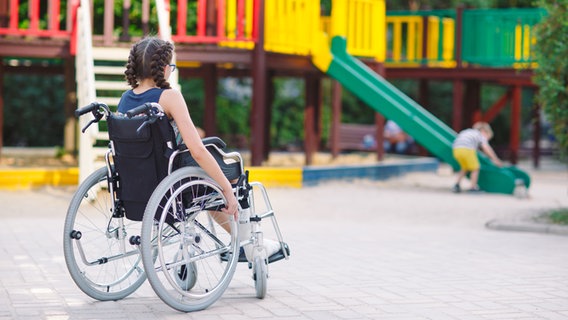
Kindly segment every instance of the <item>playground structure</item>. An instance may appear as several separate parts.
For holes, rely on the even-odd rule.
[[[271,108],[272,77],[282,76],[305,78],[304,149],[308,165],[321,137],[321,79],[326,76],[334,78],[332,102],[331,150],[337,155],[341,84],[377,111],[377,141],[382,141],[383,116],[394,120],[432,154],[456,167],[451,156],[451,143],[455,132],[469,126],[476,120],[491,121],[510,101],[511,121],[510,161],[516,163],[520,144],[521,96],[522,88],[534,88],[530,45],[533,40],[531,29],[545,14],[539,9],[481,10],[465,9],[416,12],[386,12],[384,0],[333,0],[331,16],[321,16],[319,3],[305,0],[233,0],[155,1],[158,25],[151,24],[151,2],[147,0],[136,3],[142,11],[142,21],[129,21],[129,7],[122,8],[122,32],[118,34],[114,25],[114,0],[105,0],[104,16],[95,16],[90,11],[92,4],[87,0],[68,1],[65,9],[58,0],[50,0],[46,9],[36,0],[14,0],[0,8],[0,57],[60,58],[65,61],[62,67],[52,67],[49,72],[64,72],[71,76],[76,67],[77,88],[68,80],[67,91],[78,92],[79,105],[99,100],[115,106],[119,96],[106,95],[110,91],[122,92],[126,87],[122,78],[123,64],[131,43],[136,37],[128,34],[130,23],[138,23],[145,34],[159,30],[161,37],[169,37],[176,44],[177,62],[182,77],[202,77],[205,83],[205,114],[202,127],[213,136],[216,132],[215,102],[217,79],[224,76],[251,77],[253,81],[250,146],[253,165],[260,165],[269,153],[268,139]],[[454,88],[451,128],[434,117],[421,106],[428,106],[427,89],[429,80],[452,81]],[[486,191],[511,193],[519,179],[528,187],[530,179],[515,169],[497,169],[482,157],[483,166],[480,183]],[[508,87],[508,92],[484,113],[480,105],[481,83],[495,83]],[[420,79],[418,104],[411,100],[385,80],[396,78]],[[92,147],[94,139],[105,140],[104,133],[93,132],[90,140],[81,141],[81,154]],[[19,7],[24,3],[28,5],[28,28],[20,28]],[[537,166],[539,150],[539,121],[535,121],[534,160]],[[23,72],[32,66],[2,64],[3,72]],[[76,129],[70,116],[65,141],[73,141]],[[93,154],[79,166],[87,172],[92,172]],[[67,111],[76,108],[77,102],[67,101]],[[91,19],[97,21],[95,31],[90,31]],[[61,22],[61,11],[66,11],[66,21]],[[383,156],[379,142],[378,157]]]

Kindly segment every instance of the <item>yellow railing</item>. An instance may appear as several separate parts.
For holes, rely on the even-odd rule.
[[[518,23],[515,28],[515,40],[514,57],[516,61],[523,61],[534,60],[533,54],[530,48],[536,44],[536,38],[533,32],[531,25]],[[526,62],[513,62],[513,67],[518,69],[527,68],[536,68],[538,64],[535,62],[528,63]]]
[[[265,49],[268,51],[290,54],[309,55],[314,42],[318,39],[320,23],[320,8],[319,1],[307,0],[271,0],[265,2]]]
[[[240,9],[236,0],[228,0],[226,3],[226,37],[230,41],[224,41],[219,43],[220,46],[245,49],[251,49],[255,46],[253,41],[233,41],[238,33],[238,23],[242,23],[245,25],[240,27],[243,28],[245,38],[249,39],[253,37],[253,23],[243,23],[246,22],[250,22],[254,21],[254,0],[244,0],[244,20],[240,21],[236,18],[239,16],[238,11]]]
[[[456,64],[454,57],[455,31],[455,23],[454,19],[448,18],[440,18],[435,16],[431,16],[427,18],[428,27],[427,30],[427,45],[426,64],[429,66],[433,66],[453,68]],[[443,30],[439,30],[441,26]]]
[[[422,57],[422,17],[414,16],[402,16],[398,17],[386,17],[387,31],[387,48],[390,53],[389,60],[396,64],[402,63],[413,64],[418,64]],[[406,39],[405,43],[402,42]]]
[[[354,56],[369,57],[375,58],[378,61],[384,61],[385,57],[385,44],[384,40],[385,28],[384,17],[385,19],[385,2],[382,0],[347,0],[346,13],[347,14],[346,25],[347,51]],[[336,0],[333,3],[335,6]]]
[[[414,67],[423,64],[431,66],[448,67],[455,67],[454,52],[454,47],[455,23],[454,19],[448,18],[441,18],[434,16],[429,16],[426,21],[427,25],[426,44],[424,44],[424,18],[421,16],[386,16],[386,46],[389,53],[388,55],[387,62],[390,66],[401,66]],[[424,45],[426,45],[426,50],[424,53]]]
[[[386,54],[384,38],[385,30],[385,16],[386,12],[384,0],[334,0],[332,4],[332,14],[329,33],[330,39],[334,36],[343,36],[347,38],[347,51],[353,55],[363,57],[370,57],[380,61],[384,61]]]
[[[384,39],[385,29],[384,19],[385,15],[385,0],[333,0],[332,10],[335,14],[331,17],[320,17],[320,9],[319,2],[307,0],[272,0],[265,2],[265,49],[269,51],[291,54],[307,55],[318,48],[314,48],[319,42],[319,36],[322,31],[328,34],[330,40],[333,35],[339,35],[347,37],[347,49],[349,53],[356,56],[373,58],[379,61],[384,61],[386,52]]]
[[[423,19],[419,16],[386,16],[387,34],[387,49],[390,53],[387,59],[393,65],[403,64],[404,65],[419,65],[423,57],[423,43],[422,39],[423,29]]]
[[[442,21],[443,29],[442,36],[443,34],[442,44],[443,48],[442,53],[442,60],[445,65],[446,63],[448,67],[455,67],[456,64],[455,59],[455,20],[451,18],[443,18]]]

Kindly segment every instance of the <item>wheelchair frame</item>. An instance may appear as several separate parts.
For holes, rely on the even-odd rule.
[[[284,241],[265,187],[260,182],[248,182],[248,172],[244,171],[242,156],[237,152],[224,153],[224,142],[218,138],[203,140],[208,150],[219,155],[221,159],[240,163],[240,177],[232,189],[239,201],[239,216],[250,206],[251,236],[239,235],[239,226],[233,217],[218,211],[226,202],[219,186],[200,167],[184,167],[174,170],[174,159],[186,150],[174,150],[168,160],[168,173],[155,188],[146,205],[142,222],[127,219],[117,192],[123,182],[114,162],[115,152],[112,139],[105,155],[105,166],[97,170],[80,184],[69,205],[64,228],[64,255],[70,275],[79,288],[90,297],[101,301],[122,299],[135,292],[147,278],[155,292],[164,302],[176,310],[187,312],[205,309],[220,298],[230,283],[238,262],[247,262],[253,273],[257,298],[264,298],[266,293],[269,263],[289,258],[289,249]],[[144,120],[138,130],[159,120],[167,120],[158,104],[148,103],[127,112],[128,119],[142,114]],[[269,217],[271,221],[281,250],[269,257],[263,247],[263,235],[260,222]],[[94,117],[83,130],[102,119],[114,116],[106,104],[95,102],[76,111],[76,117],[91,112]],[[256,212],[254,189],[261,193],[266,212]],[[248,245],[252,246],[252,257],[243,257],[242,248]]]

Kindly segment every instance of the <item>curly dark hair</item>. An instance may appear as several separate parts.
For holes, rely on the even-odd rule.
[[[171,87],[164,77],[164,67],[171,63],[174,48],[173,44],[155,37],[147,37],[134,44],[131,48],[125,72],[125,77],[128,83],[133,89],[138,87],[140,80],[149,78],[153,79],[157,86],[163,89],[169,89]]]

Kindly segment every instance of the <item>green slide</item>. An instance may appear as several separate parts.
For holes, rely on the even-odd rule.
[[[451,165],[456,171],[459,167],[452,154],[452,143],[456,136],[456,132],[449,127],[364,64],[346,52],[346,39],[337,35],[332,40],[331,51],[332,57],[327,70],[322,70],[338,81],[345,87],[376,111],[395,122],[421,145],[441,160]],[[524,172],[515,167],[508,167],[500,168],[496,166],[482,153],[478,152],[481,165],[479,180],[479,187],[486,192],[513,194],[517,186],[530,187],[530,177]]]

